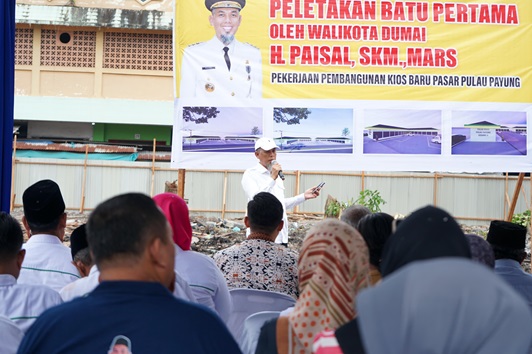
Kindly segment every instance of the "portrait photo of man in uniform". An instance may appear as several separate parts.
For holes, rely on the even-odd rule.
[[[228,99],[234,98],[239,99],[262,98],[262,73],[261,54],[259,49],[250,44],[241,42],[236,39],[236,34],[242,21],[241,11],[246,4],[245,0],[224,1],[214,0],[205,0],[205,6],[211,13],[209,21],[215,32],[214,37],[208,41],[190,45],[184,51],[181,68],[180,97],[198,97]]]

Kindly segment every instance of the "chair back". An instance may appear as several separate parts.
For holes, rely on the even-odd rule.
[[[239,345],[242,343],[242,335],[245,319],[249,316],[255,313],[265,311],[281,311],[286,309],[295,305],[296,300],[292,297],[286,294],[277,292],[252,289],[231,289],[229,292],[232,300],[233,310],[226,324],[232,334]]]
[[[258,312],[247,317],[244,322],[243,327],[241,349],[244,354],[253,354],[255,353],[261,329],[265,322],[271,319],[279,317],[281,311],[261,311],[263,312]]]

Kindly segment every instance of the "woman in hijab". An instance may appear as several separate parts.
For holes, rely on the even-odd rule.
[[[386,277],[403,266],[415,261],[441,257],[456,257],[471,258],[471,254],[468,241],[460,227],[452,216],[442,209],[432,206],[427,206],[415,211],[401,222],[397,228],[396,232],[390,237],[384,248],[383,253],[382,262],[380,266],[382,277]]]
[[[232,310],[232,304],[227,285],[222,273],[211,258],[200,253],[191,250],[192,234],[192,230],[190,222],[188,206],[184,200],[175,194],[169,193],[163,193],[153,197],[154,201],[162,210],[170,224],[173,232],[173,238],[176,250],[175,265],[176,270],[188,283],[198,303],[206,306],[217,312],[224,323],[228,318]]]
[[[289,353],[300,354],[312,352],[312,343],[316,334],[325,329],[335,329],[355,317],[354,300],[359,290],[369,286],[369,256],[367,246],[358,232],[347,224],[334,219],[322,221],[313,226],[305,238],[301,248],[298,263],[299,286],[300,294],[293,311],[287,316],[282,316],[265,324],[261,330],[256,352],[257,354],[276,353],[284,354]]]
[[[466,259],[456,258],[440,258],[415,262],[402,268],[384,279],[379,286],[361,292],[357,298],[358,318],[336,330],[335,335],[344,354],[378,354],[383,353],[406,354],[430,353],[435,354],[498,354],[503,353],[522,354],[529,353],[532,342],[532,316],[525,301],[507,284],[487,267]]]
[[[371,285],[374,285],[381,280],[381,275],[379,269],[380,264],[382,260],[382,254],[384,246],[392,233],[392,224],[394,219],[390,214],[379,212],[366,215],[359,222],[357,228],[368,246],[370,258],[370,269]]]

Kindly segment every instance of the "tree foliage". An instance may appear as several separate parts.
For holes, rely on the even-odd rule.
[[[350,131],[347,127],[343,129],[341,134],[343,135],[341,136],[347,137],[349,135]]]
[[[258,126],[254,126],[251,131],[252,136],[253,135],[257,135],[260,134],[260,130]]]
[[[308,108],[274,108],[274,121],[277,123],[286,123],[289,125],[300,124],[300,120],[307,119],[311,112]]]
[[[208,123],[208,119],[215,119],[220,112],[216,107],[183,107],[183,118],[185,122],[193,122],[197,124]]]

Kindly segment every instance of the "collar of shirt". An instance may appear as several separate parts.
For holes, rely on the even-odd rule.
[[[261,164],[259,163],[258,163],[254,166],[250,168],[262,174],[265,174],[269,175],[270,173],[270,171]]]
[[[236,41],[236,37],[229,45],[225,46],[215,35],[212,40],[216,45],[217,51],[218,49],[221,53],[222,52],[224,47],[228,47],[229,49],[228,53],[229,53],[230,56],[233,52],[234,54],[234,49]]]
[[[496,268],[502,268],[500,267],[509,268],[513,268],[518,269],[524,272],[521,267],[521,265],[517,261],[510,259],[499,259],[495,261],[495,264]]]
[[[0,286],[9,286],[16,285],[16,279],[13,275],[9,274],[0,274]]]
[[[34,244],[38,243],[43,244],[62,244],[61,240],[58,237],[54,235],[42,234],[37,234],[31,236],[26,243],[29,244]]]

